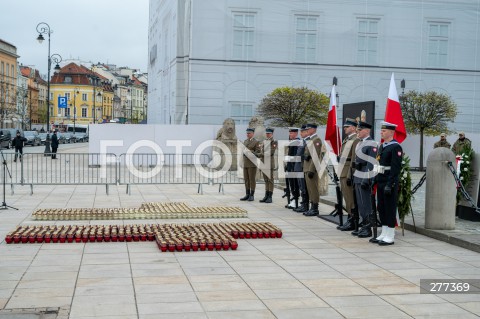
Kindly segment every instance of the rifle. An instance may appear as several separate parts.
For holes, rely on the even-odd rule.
[[[287,205],[284,207],[287,207],[290,203],[291,199],[291,195],[290,188],[289,178],[286,178],[286,187],[284,189],[284,193],[282,197],[283,198],[287,197]]]
[[[373,184],[371,191],[371,201],[372,211],[370,215],[370,221],[371,225],[373,228],[373,236],[369,241],[373,243],[379,242],[375,239],[378,237],[377,224],[377,217],[376,200],[375,195],[377,186]]]

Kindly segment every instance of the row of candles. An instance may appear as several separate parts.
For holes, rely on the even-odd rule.
[[[246,210],[239,207],[218,206],[204,207],[191,207],[185,203],[181,202],[169,202],[163,203],[152,202],[150,203],[144,203],[138,208],[67,208],[45,209],[38,209],[33,212],[32,217],[35,220],[99,220],[122,219],[167,219],[196,218],[246,218],[248,215]]]
[[[282,238],[282,230],[270,223],[252,223],[213,223],[191,224],[150,224],[144,225],[140,224],[132,225],[40,225],[20,226],[6,235],[5,240],[7,244],[16,243],[37,243],[110,242],[155,241],[161,251],[187,251],[231,249],[236,250],[238,246],[236,239],[251,238]]]

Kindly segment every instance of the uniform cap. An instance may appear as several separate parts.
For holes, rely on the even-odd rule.
[[[345,121],[345,122],[343,126],[343,127],[356,126],[357,126],[357,124],[356,120],[349,118],[348,117]]]
[[[308,129],[306,124],[303,124],[301,127],[301,131],[304,131]]]
[[[253,132],[256,130],[253,128],[248,128],[247,127],[246,132]]]
[[[310,124],[306,124],[306,127],[307,129],[312,128],[316,129],[317,127],[317,125],[316,124],[308,123]]]
[[[297,132],[300,130],[297,128],[292,128],[294,127],[290,128],[289,127],[289,132]]]
[[[446,137],[446,134],[445,133],[441,133],[440,137],[441,136],[442,137]]]
[[[460,133],[459,131],[459,135],[465,135],[465,132],[461,131]]]
[[[274,129],[272,128],[266,128],[265,132],[268,133],[273,133],[274,131]]]
[[[368,123],[361,121],[358,124],[358,128],[361,129],[371,129],[372,127],[372,125]]]
[[[395,130],[397,126],[396,124],[391,123],[384,121],[381,124],[381,129]]]

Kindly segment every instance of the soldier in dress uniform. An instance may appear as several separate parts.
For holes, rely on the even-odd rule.
[[[358,232],[354,231],[351,233],[361,238],[372,237],[371,223],[370,217],[372,213],[372,202],[371,198],[374,174],[372,172],[378,148],[377,143],[370,137],[371,125],[365,122],[360,121],[357,128],[357,134],[359,141],[356,148],[354,164],[355,168],[355,172],[353,181],[356,197],[356,201],[359,213],[362,219],[362,227]]]
[[[292,196],[292,200],[284,207],[291,209],[298,208],[299,191],[299,187],[298,178],[295,173],[295,167],[299,160],[297,156],[297,152],[302,142],[298,136],[299,130],[298,128],[289,128],[289,139],[290,143],[287,147],[287,152],[286,150],[287,158],[285,167],[286,169],[286,182]],[[301,161],[300,166],[301,168]]]
[[[381,131],[381,137],[384,142],[380,146],[377,155],[377,159],[379,163],[373,170],[377,173],[376,177],[377,187],[377,207],[382,227],[382,232],[374,241],[372,238],[371,242],[378,242],[379,245],[390,245],[394,244],[396,216],[398,196],[399,178],[403,154],[402,146],[393,138],[395,131],[397,125],[386,122],[382,122]]]
[[[244,142],[245,149],[243,156],[243,171],[244,179],[245,183],[246,195],[239,200],[246,201],[254,201],[254,194],[256,186],[256,178],[257,168],[256,163],[251,160],[247,155],[247,150],[253,153],[253,157],[258,157],[261,151],[260,144],[253,136],[255,130],[252,128],[247,128],[246,132],[247,138]]]
[[[349,231],[355,229],[354,213],[353,211],[356,206],[354,199],[353,174],[354,170],[352,167],[352,163],[355,159],[355,149],[358,142],[356,131],[357,127],[357,121],[348,117],[343,125],[344,129],[345,137],[342,143],[340,162],[341,166],[340,177],[340,185],[346,208],[349,217],[347,221],[343,226],[339,226],[338,229],[342,231]]]
[[[303,168],[305,163],[304,156],[306,145],[306,138],[308,137],[308,133],[307,124],[303,124],[300,130],[300,134],[302,139],[300,142],[296,155],[299,161],[295,163],[294,172],[301,173],[297,180],[300,192],[302,198],[301,205],[293,210],[296,212],[301,213],[305,213],[310,209],[309,204],[309,194],[306,185],[305,176],[303,172]]]
[[[450,150],[451,145],[446,139],[446,134],[444,133],[443,132],[440,136],[440,140],[438,141],[434,144],[434,148],[442,147],[449,148]]]
[[[261,145],[261,155],[262,159],[267,166],[267,172],[263,172],[263,176],[265,184],[265,197],[259,201],[261,202],[268,203],[272,203],[272,198],[274,186],[274,178],[275,158],[275,154],[277,150],[278,146],[278,142],[273,139],[274,128],[266,128],[265,132],[266,138]]]
[[[308,136],[306,139],[306,145],[304,155],[304,163],[303,170],[305,174],[305,179],[307,188],[312,205],[309,211],[302,213],[306,216],[318,216],[319,214],[318,206],[320,194],[319,189],[319,173],[315,165],[315,161],[319,166],[322,159],[322,142],[316,133],[317,129],[317,124],[307,124],[306,127],[308,130]]]

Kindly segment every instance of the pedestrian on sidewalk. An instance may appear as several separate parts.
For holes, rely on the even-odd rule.
[[[59,145],[57,133],[57,131],[56,129],[53,133],[51,141],[52,155],[52,159],[57,159],[56,156],[57,150]]]
[[[28,140],[24,137],[22,137],[20,131],[17,130],[16,135],[12,142],[12,146],[16,147],[15,148],[15,155],[14,162],[16,162],[18,157],[20,159],[20,163],[22,161],[23,151],[24,142],[25,142]]]

